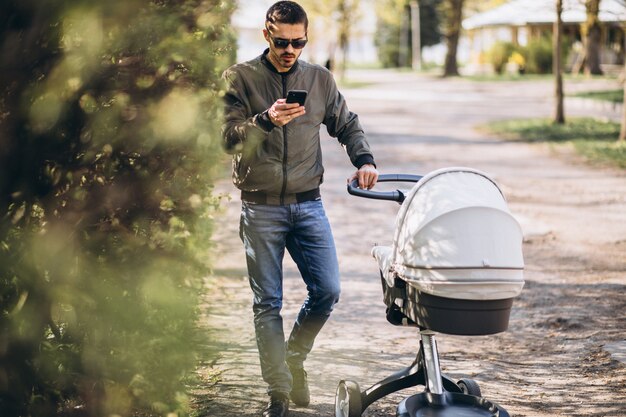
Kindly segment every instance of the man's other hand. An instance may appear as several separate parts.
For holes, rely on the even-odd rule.
[[[353,180],[358,179],[358,184],[359,188],[368,190],[374,187],[378,179],[379,174],[375,166],[371,164],[365,164],[360,168],[348,179],[348,183],[351,183]]]
[[[286,103],[286,99],[279,99],[268,109],[268,115],[272,123],[277,127],[281,127],[292,121],[292,120],[305,114],[305,107],[301,106],[297,103]]]

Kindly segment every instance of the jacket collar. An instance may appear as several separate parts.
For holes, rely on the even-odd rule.
[[[268,48],[262,53],[261,58],[261,60],[264,64],[269,69],[273,72],[282,75],[288,75],[296,71],[298,67],[299,63],[299,58],[294,64],[288,71],[284,72],[280,72],[278,71],[267,57],[267,55],[269,52],[269,48]]]

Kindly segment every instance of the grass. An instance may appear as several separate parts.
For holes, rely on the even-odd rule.
[[[506,73],[502,74],[485,74],[469,75],[462,77],[469,80],[478,82],[517,81],[544,81],[554,79],[554,77],[550,74],[519,74]]]
[[[373,82],[359,81],[347,79],[343,79],[338,81],[338,85],[340,89],[355,89],[364,88],[374,84]]]
[[[623,103],[624,95],[624,89],[613,89],[615,90],[596,91],[584,92],[573,95],[576,97],[579,97],[592,99],[612,102],[613,103]]]
[[[552,74],[528,74],[506,73],[501,74],[483,74],[462,76],[465,78],[473,81],[480,82],[514,81],[553,81],[556,77]],[[576,74],[566,73],[562,75],[564,80],[599,79],[613,79],[617,76],[609,75],[594,75],[589,77]]]
[[[501,121],[488,124],[484,127],[492,133],[509,139],[533,142],[545,142],[557,145],[570,145],[591,163],[617,167],[626,169],[626,142],[618,142],[620,127],[619,123],[588,118],[571,118],[563,125],[555,124],[551,119],[528,119]]]
[[[378,62],[348,62],[346,68],[346,69],[351,70],[362,70],[381,69],[383,68],[382,64]]]

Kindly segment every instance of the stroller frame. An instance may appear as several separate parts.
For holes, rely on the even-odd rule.
[[[393,374],[372,386],[361,393],[361,407],[363,411],[370,405],[379,399],[392,393],[408,388],[420,385],[425,385],[429,391],[435,394],[443,394],[444,389],[451,392],[462,392],[462,389],[451,379],[441,374],[438,357],[435,337],[433,332],[427,331],[420,332],[419,349],[417,356],[411,365]]]
[[[337,417],[358,417],[373,403],[386,396],[404,389],[422,385],[425,386],[425,391],[411,396],[403,400],[397,407],[397,417],[413,417],[421,415],[420,411],[430,407],[428,416],[447,417],[457,416],[460,408],[464,409],[464,415],[504,417],[510,417],[509,413],[500,406],[481,397],[480,388],[474,380],[464,378],[456,382],[442,373],[440,367],[435,332],[428,330],[420,330],[419,350],[414,361],[407,367],[374,384],[362,392],[357,383],[349,380],[342,380],[338,385],[335,404]],[[468,410],[474,414],[468,414]]]
[[[357,382],[349,380],[341,380],[338,385],[335,400],[335,417],[360,417],[369,406],[381,398],[404,389],[424,385],[424,391],[411,395],[400,402],[397,407],[396,417],[443,417],[468,416],[510,417],[509,413],[502,407],[483,398],[478,384],[474,380],[465,378],[455,381],[441,373],[435,331],[429,329],[430,322],[420,320],[415,314],[408,302],[406,285],[397,279],[391,289],[380,272],[387,309],[387,319],[391,324],[419,327],[419,348],[415,359],[409,366],[394,373],[361,392]],[[448,327],[453,334],[490,334],[505,330],[508,324],[508,312],[511,306],[511,299],[504,302],[494,300],[496,308],[505,312],[487,324],[482,333],[475,328],[466,333],[459,333],[460,325]],[[350,194],[373,199],[398,201],[401,205],[405,198],[405,192],[398,190],[387,192],[377,192],[358,189],[354,180],[347,188]],[[422,176],[394,174],[379,176],[379,182],[417,182]],[[394,304],[393,299],[399,295],[404,302],[401,307]],[[434,328],[442,328],[441,324],[437,323]],[[452,317],[463,322],[458,315]],[[471,301],[468,308],[473,309]]]

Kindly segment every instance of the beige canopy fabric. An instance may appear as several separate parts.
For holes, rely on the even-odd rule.
[[[519,295],[524,284],[523,276],[522,231],[518,223],[508,209],[505,198],[494,181],[487,174],[468,168],[446,168],[434,172],[421,179],[408,194],[396,218],[394,239],[391,247],[376,246],[372,252],[389,286],[397,276],[426,293],[449,298],[477,300],[487,300],[511,298]]]

